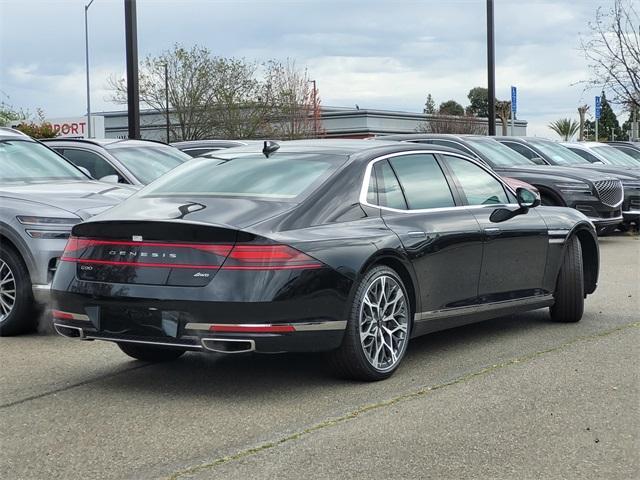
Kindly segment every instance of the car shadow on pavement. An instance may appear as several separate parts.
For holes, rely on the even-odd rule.
[[[229,355],[188,353],[177,361],[166,363],[150,364],[95,384],[93,388],[105,388],[111,391],[147,392],[159,395],[194,396],[202,395],[212,399],[217,397],[241,401],[248,395],[260,395],[267,400],[270,395],[279,395],[299,388],[307,390],[316,387],[340,387],[360,383],[336,378],[328,366],[325,354],[318,353],[294,354],[245,354]],[[546,310],[495,319],[476,324],[464,326],[412,339],[404,363],[393,378],[400,376],[413,367],[430,366],[435,356],[448,363],[453,363],[471,348],[488,348],[491,344],[503,342],[504,338],[521,336],[530,330],[562,327],[550,323]],[[142,366],[143,362],[131,361]]]

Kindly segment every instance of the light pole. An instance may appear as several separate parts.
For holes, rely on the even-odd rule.
[[[85,30],[85,42],[86,76],[86,84],[87,106],[88,138],[92,138],[92,125],[91,118],[90,95],[90,84],[89,61],[89,51],[88,28],[88,10],[94,0],[91,0],[88,4],[84,6]]]
[[[493,0],[487,0],[487,56],[488,78],[488,112],[489,116],[488,123],[488,133],[491,137],[496,135],[496,130],[495,125],[496,121],[495,98],[495,50],[494,27],[494,7]]]
[[[313,124],[314,138],[318,138],[318,134],[317,103],[317,87],[316,80],[309,80],[306,82],[314,84],[313,85]]]
[[[124,0],[125,12],[125,42],[127,73],[128,139],[140,139],[140,116],[139,93],[138,62],[137,23],[137,17],[136,0]]]
[[[165,107],[166,119],[166,130],[167,144],[171,143],[170,142],[170,122],[169,103],[168,80],[168,64],[166,61],[164,64],[165,88],[165,101],[166,109]]]

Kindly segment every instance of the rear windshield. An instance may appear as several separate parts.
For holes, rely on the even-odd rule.
[[[466,140],[475,148],[479,151],[484,158],[491,167],[531,166],[535,164],[525,157],[516,152],[510,148],[493,139],[479,138],[467,138]]]
[[[191,158],[190,156],[173,147],[156,146],[150,145],[148,146],[121,146],[107,147],[108,151],[114,156],[143,184],[148,184]]]
[[[206,196],[247,197],[285,201],[300,201],[317,187],[342,165],[346,162],[347,156],[318,154],[276,153],[267,159],[263,154],[247,153],[240,153],[231,158],[221,153],[218,158],[208,158],[198,157],[163,177],[142,192],[142,196]]]
[[[593,151],[597,153],[611,164],[614,165],[632,167],[636,167],[640,166],[640,163],[630,156],[621,151],[614,148],[610,146],[597,146],[593,147]]]
[[[70,163],[60,156],[41,144],[29,141],[19,140],[5,140],[0,142],[0,182],[42,181],[76,179],[86,180],[89,178]]]
[[[540,140],[529,140],[529,142],[535,146],[541,151],[555,162],[555,164],[564,166],[582,164],[589,164],[590,162],[562,145],[550,141]]]

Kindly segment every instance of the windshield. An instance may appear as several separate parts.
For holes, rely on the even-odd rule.
[[[610,146],[598,146],[591,149],[605,159],[607,163],[614,165],[632,167],[639,167],[640,163],[638,162],[630,156]]]
[[[582,164],[589,164],[590,162],[562,145],[550,141],[538,140],[529,140],[529,142],[541,151],[548,157],[549,157],[554,164],[564,166]]]
[[[506,146],[493,139],[481,138],[473,138],[469,137],[465,139],[475,148],[479,151],[490,166],[495,167],[529,166],[535,165],[533,162]]]
[[[0,144],[0,182],[42,181],[75,179],[82,180],[88,180],[83,173],[61,157],[41,144],[35,142],[22,140],[2,140]]]
[[[139,146],[123,145],[125,146],[115,146],[108,148],[109,152],[114,156],[143,184],[148,184],[184,162],[191,159],[190,156],[172,147],[167,147],[159,145]]]
[[[244,153],[229,159],[227,155],[212,159],[200,157],[196,158],[162,178],[143,191],[145,196],[204,196],[247,197],[288,201],[299,201],[323,182],[345,162],[348,157],[335,155],[290,153],[274,154],[268,158],[261,154],[248,154]]]

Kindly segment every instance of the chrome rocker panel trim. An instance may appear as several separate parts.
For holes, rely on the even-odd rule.
[[[514,307],[520,307],[527,306],[533,309],[546,307],[551,305],[555,302],[552,294],[543,295],[490,303],[479,305],[475,305],[416,313],[414,316],[414,322],[420,323],[452,317],[463,316],[486,313]]]

